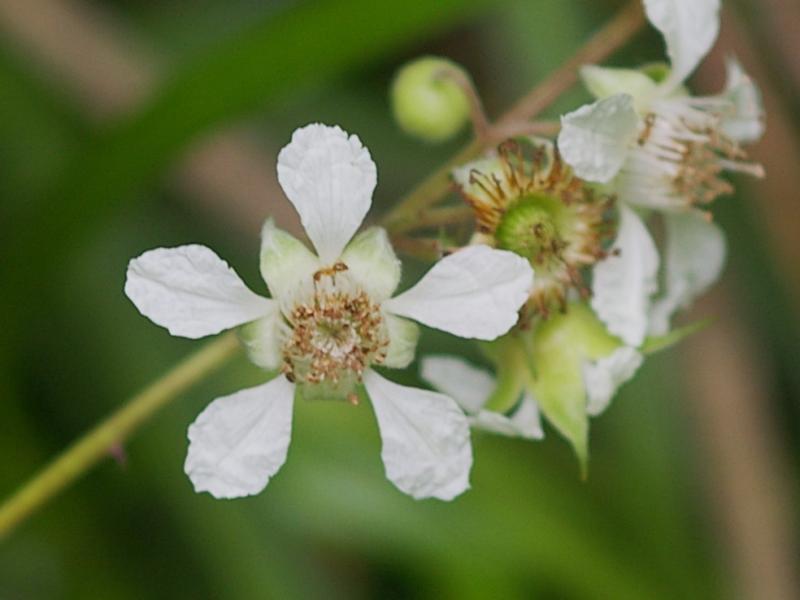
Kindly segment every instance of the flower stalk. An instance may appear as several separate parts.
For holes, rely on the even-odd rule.
[[[0,506],[0,540],[4,539],[15,527],[110,453],[114,447],[122,443],[156,412],[232,358],[241,348],[234,332],[221,336],[187,357],[165,374],[132,398],[128,402],[72,445]]]

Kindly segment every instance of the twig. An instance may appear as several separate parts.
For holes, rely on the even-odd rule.
[[[417,230],[446,225],[467,221],[472,219],[474,214],[472,209],[465,205],[457,205],[438,208],[432,208],[421,213],[418,218],[411,222],[406,222],[398,225],[392,229],[393,236],[398,236],[412,230]]]
[[[53,461],[0,506],[0,540],[6,537],[19,523],[68,486],[128,438],[133,432],[159,409],[232,357],[240,347],[235,333],[231,332],[220,337],[180,362],[167,373],[131,399],[115,412],[85,435]]]

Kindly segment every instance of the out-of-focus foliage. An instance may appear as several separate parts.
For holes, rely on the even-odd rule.
[[[252,131],[278,147],[295,127],[313,121],[336,123],[361,136],[379,167],[378,208],[386,207],[457,148],[458,141],[433,148],[407,139],[392,123],[387,96],[391,75],[406,59],[429,51],[450,56],[469,67],[495,115],[567,56],[616,7],[616,3],[542,0],[415,2],[283,2],[264,7],[250,0],[161,3],[117,2],[107,8],[168,64],[166,84],[152,100],[124,120],[99,127],[86,120],[54,80],[43,76],[35,62],[8,39],[0,38],[0,228],[3,324],[0,336],[0,495],[9,493],[41,464],[190,350],[191,344],[171,337],[139,316],[121,292],[127,260],[147,248],[197,242],[216,248],[256,290],[263,291],[254,258],[258,241],[213,218],[161,182],[189,143],[226,124],[247,119]],[[653,357],[592,429],[592,466],[588,482],[580,481],[568,449],[552,430],[541,444],[474,434],[473,489],[452,503],[416,502],[394,489],[382,475],[377,431],[368,405],[298,403],[288,463],[263,494],[248,500],[220,501],[194,494],[182,470],[188,422],[214,397],[260,381],[261,374],[242,359],[164,410],[130,442],[124,466],[109,460],[31,520],[0,548],[0,598],[227,598],[299,597],[608,598],[726,598],[729,593],[700,473],[674,351]],[[791,416],[789,398],[798,394],[796,320],[745,198],[735,198],[719,211],[731,241],[730,274],[755,309],[749,316],[761,331],[770,364],[784,385],[780,410]],[[630,64],[660,58],[661,46],[649,33],[615,59]],[[427,330],[422,346],[438,351],[471,352],[445,336]],[[551,110],[551,116],[585,98],[576,90]]]

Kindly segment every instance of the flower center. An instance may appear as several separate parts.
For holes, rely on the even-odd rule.
[[[575,176],[564,163],[556,148],[547,140],[533,138],[509,140],[498,147],[497,155],[466,165],[455,175],[462,194],[475,211],[479,241],[518,253],[528,259],[535,269],[534,285],[528,307],[544,318],[554,310],[566,310],[568,289],[573,288],[584,294],[588,293],[580,272],[605,256],[604,244],[612,233],[607,214],[613,203],[612,197],[598,193]]]
[[[383,362],[388,344],[388,337],[380,308],[365,292],[356,286],[346,272],[347,266],[340,262],[329,268],[323,269],[314,274],[312,291],[304,301],[297,302],[286,314],[291,331],[284,342],[282,370],[289,380],[311,384],[329,384],[346,395],[351,393],[354,385],[360,381],[365,370],[370,364]]]
[[[760,166],[746,161],[747,155],[736,142],[730,139],[722,130],[722,119],[727,105],[711,99],[696,98],[669,100],[657,103],[652,112],[645,116],[635,152],[625,169],[627,180],[636,187],[638,194],[650,197],[650,202],[660,207],[675,207],[700,206],[711,203],[719,196],[732,193],[733,188],[721,175],[724,170],[740,171],[759,176],[764,174]],[[666,190],[660,182],[664,177],[669,182]]]
[[[565,244],[559,233],[556,217],[562,207],[557,199],[541,194],[535,194],[521,199],[504,214],[495,232],[498,247],[512,251],[529,259],[534,265],[543,266],[554,260],[560,260]]]

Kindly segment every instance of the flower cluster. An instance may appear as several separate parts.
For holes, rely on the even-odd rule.
[[[476,231],[472,241],[510,250],[528,258],[537,275],[520,324],[505,337],[481,347],[497,373],[497,380],[452,357],[430,357],[423,360],[422,374],[433,386],[454,396],[472,417],[475,426],[497,431],[496,419],[504,419],[504,434],[540,437],[539,425],[521,429],[513,424],[541,411],[551,424],[570,441],[583,465],[588,453],[588,417],[602,413],[619,387],[633,376],[648,352],[668,337],[672,316],[710,286],[720,276],[725,256],[725,238],[706,208],[720,195],[732,192],[723,170],[762,176],[761,166],[748,162],[742,144],[757,140],[764,130],[759,92],[735,60],[728,61],[726,87],[718,96],[692,96],[683,83],[711,47],[719,29],[719,0],[644,0],[647,19],[663,34],[671,64],[631,69],[585,66],[580,76],[597,101],[563,116],[556,144],[538,138],[512,139],[478,160],[453,170],[452,178],[475,213]],[[653,225],[663,230],[664,246],[660,252],[649,229]]]
[[[728,62],[728,85],[718,96],[692,97],[683,83],[717,38],[719,0],[644,0],[647,18],[663,35],[671,64],[629,69],[586,66],[580,74],[596,101],[563,116],[557,140],[516,136],[452,172],[453,181],[474,214],[475,231],[468,243],[444,256],[418,281],[396,296],[402,269],[385,230],[376,226],[357,233],[370,207],[377,180],[375,164],[360,140],[336,127],[314,124],[298,129],[278,156],[278,180],[301,220],[313,249],[267,220],[261,232],[260,270],[271,297],[255,295],[215,252],[198,245],[154,249],[129,262],[125,292],[141,313],[176,336],[199,338],[236,328],[251,361],[274,376],[267,383],[214,400],[189,427],[189,449],[184,468],[196,489],[222,499],[259,493],[287,459],[294,400],[370,401],[380,430],[386,476],[402,491],[416,498],[452,499],[468,488],[472,456],[469,427],[530,439],[543,438],[540,414],[570,442],[584,467],[588,456],[588,419],[604,411],[619,387],[633,376],[649,352],[680,336],[670,331],[672,316],[717,280],[725,258],[725,238],[706,210],[717,197],[732,190],[722,171],[762,174],[759,166],[749,162],[741,144],[756,140],[764,130],[758,91],[736,62]],[[476,341],[494,373],[449,356],[426,356],[421,361],[421,377],[437,391],[402,386],[380,375],[378,368],[404,369],[414,361],[419,331],[417,323]],[[397,90],[441,72],[441,63],[427,59],[423,69],[405,71]],[[458,92],[451,82],[437,81],[437,106]],[[662,227],[665,247],[659,249],[649,228]],[[406,128],[428,128],[404,117]]]

